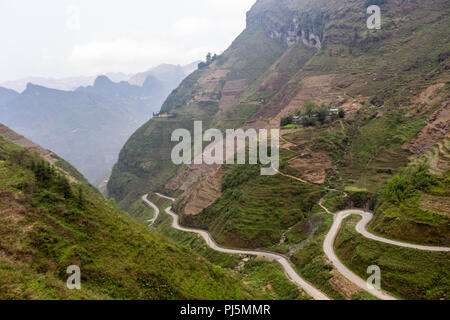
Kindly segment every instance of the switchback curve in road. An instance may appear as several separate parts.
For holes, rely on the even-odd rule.
[[[221,247],[216,243],[207,231],[197,229],[182,227],[179,223],[179,216],[173,212],[171,207],[169,207],[164,211],[173,218],[172,227],[177,230],[190,233],[195,233],[201,236],[206,242],[209,247],[214,250],[223,253],[243,255],[248,255],[262,257],[270,261],[275,261],[281,264],[287,276],[295,283],[299,286],[309,295],[316,300],[330,300],[326,295],[299,276],[289,261],[284,256],[277,254],[268,252],[239,249],[233,249]],[[174,203],[175,199],[158,193],[155,194],[161,197],[167,199]],[[148,200],[146,194],[143,198],[146,204],[147,204],[154,208],[155,205]]]
[[[332,226],[324,241],[323,249],[328,258],[340,273],[352,282],[362,289],[379,298],[385,300],[395,300],[396,298],[379,289],[369,287],[366,282],[349,269],[340,261],[335,252],[334,249],[335,240],[344,220],[351,215],[358,215],[362,217],[356,226],[356,231],[363,236],[368,239],[387,244],[413,249],[427,251],[450,252],[450,248],[444,247],[426,246],[407,243],[388,239],[377,236],[367,231],[367,226],[373,218],[373,214],[365,211],[354,209],[356,210],[345,210],[334,215],[334,221]],[[329,213],[331,212],[327,209],[323,208]]]
[[[151,227],[152,227],[154,223],[155,223],[159,215],[160,211],[158,207],[154,204],[152,202],[148,201],[147,196],[149,195],[145,195],[141,197],[145,204],[146,204],[154,210],[154,217],[150,220],[148,222],[148,226]]]

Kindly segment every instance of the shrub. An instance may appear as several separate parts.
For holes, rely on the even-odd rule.
[[[387,198],[392,202],[397,204],[402,202],[416,195],[417,191],[424,190],[428,189],[431,186],[437,184],[433,177],[429,174],[426,166],[422,164],[414,166],[403,171],[401,175],[394,175],[388,182],[384,193]]]
[[[366,0],[365,6],[368,7],[372,5],[377,5],[379,6],[386,3],[386,0]]]
[[[321,106],[318,112],[318,119],[321,124],[324,124],[329,114],[329,108],[324,105],[322,106]]]
[[[291,115],[287,115],[289,116],[285,116],[281,118],[280,125],[281,127],[285,127],[284,126],[292,124],[293,120],[293,116]]]

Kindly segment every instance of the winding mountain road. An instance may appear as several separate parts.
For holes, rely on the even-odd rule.
[[[152,202],[148,201],[147,196],[149,195],[145,195],[141,197],[144,202],[145,203],[154,210],[154,217],[150,220],[148,222],[148,226],[151,227],[152,227],[154,223],[155,223],[160,213],[160,211],[158,207],[154,204]]]
[[[270,261],[276,261],[281,264],[285,272],[290,279],[304,290],[309,295],[316,300],[330,300],[326,295],[299,276],[288,259],[278,254],[260,251],[245,250],[224,248],[219,246],[212,238],[209,233],[203,230],[182,227],[179,223],[179,216],[173,212],[171,206],[164,211],[173,218],[172,225],[173,228],[180,231],[199,234],[204,239],[210,248],[216,251],[230,254],[247,255],[262,257]],[[153,208],[157,207],[148,200],[147,195],[142,198],[146,204],[150,205]],[[167,199],[174,203],[175,199],[156,193],[160,197]],[[158,208],[157,212],[156,216],[160,213]]]
[[[363,219],[356,225],[356,231],[366,238],[383,243],[412,249],[428,251],[443,252],[450,252],[450,248],[446,247],[427,246],[411,244],[384,238],[374,235],[367,231],[367,226],[373,218],[373,214],[360,210],[346,210],[333,214],[323,205],[321,200],[319,204],[327,213],[334,216],[334,221],[332,226],[324,241],[323,248],[326,255],[340,273],[354,284],[378,298],[385,300],[396,300],[396,298],[379,289],[369,287],[366,281],[361,278],[345,266],[338,258],[334,250],[334,246],[335,240],[344,220],[351,215],[359,215]],[[271,261],[276,261],[281,264],[285,272],[290,279],[304,290],[313,298],[317,300],[330,300],[326,295],[299,276],[288,259],[281,255],[269,252],[234,249],[220,247],[213,239],[207,231],[197,229],[181,227],[179,223],[179,216],[173,212],[171,206],[164,211],[173,218],[172,227],[180,231],[199,234],[206,242],[209,247],[216,251],[230,254],[249,255],[263,257]],[[147,199],[148,194],[141,198],[144,202],[155,210],[155,215],[153,219],[149,221],[151,227],[159,216],[159,208]],[[176,199],[157,193],[159,197],[175,202]]]
[[[450,248],[444,247],[425,246],[412,244],[391,240],[374,235],[367,231],[367,226],[373,218],[373,214],[371,213],[360,210],[345,210],[334,215],[334,221],[332,227],[327,235],[323,245],[323,249],[326,255],[340,273],[352,282],[362,289],[379,298],[385,300],[396,300],[396,298],[379,289],[373,288],[369,288],[366,281],[358,276],[344,265],[338,258],[334,250],[335,240],[343,222],[346,218],[352,215],[358,215],[362,217],[362,219],[356,226],[356,231],[366,238],[379,242],[402,247],[419,250],[445,252],[450,252]],[[330,211],[321,205],[327,212],[331,214]]]

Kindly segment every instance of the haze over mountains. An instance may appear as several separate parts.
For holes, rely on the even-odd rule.
[[[97,77],[92,83],[67,92],[30,83],[22,93],[0,87],[0,121],[10,125],[17,133],[0,124],[0,289],[0,299],[72,298],[77,299],[314,299],[363,300],[383,299],[450,300],[450,89],[450,8],[447,0],[258,0],[247,14],[247,27],[224,53],[210,57],[183,80],[183,67],[166,65],[133,76],[127,81],[113,81],[106,75]],[[196,121],[203,121],[202,129],[279,129],[279,167],[275,175],[261,176],[261,164],[174,164],[172,153],[176,143],[170,138],[176,129],[185,129],[194,135]],[[107,171],[127,136],[107,184],[109,201],[100,195],[77,170],[58,155],[74,163],[93,180]],[[82,269],[82,291],[66,291],[66,267],[75,264]],[[367,28],[367,5],[381,5],[382,29]],[[369,289],[370,278],[376,283],[381,275],[381,288]],[[150,119],[152,111],[161,110],[161,115]]]
[[[135,86],[126,81],[114,82],[107,76],[100,76],[95,79],[92,85],[79,87],[75,90],[65,91],[29,83],[21,94],[10,89],[0,88],[0,121],[14,130],[43,146],[59,154],[74,165],[92,182],[105,176],[116,160],[119,151],[127,139],[135,130],[152,116],[153,112],[159,111],[161,105],[170,92],[192,71],[193,65],[183,67],[171,65],[161,65],[133,78],[133,82],[140,84]],[[60,86],[68,85],[62,81]]]
[[[221,269],[187,248],[178,244],[130,218],[126,213],[118,209],[114,203],[103,198],[75,168],[55,154],[48,151],[0,124],[0,231],[2,235],[0,239],[0,300],[55,299],[109,300],[120,299],[130,300],[137,299],[159,300],[164,299],[270,299],[271,295],[257,287],[244,284],[244,275]],[[66,270],[69,265],[78,265],[82,271],[82,290],[68,290],[66,286],[67,278]],[[286,287],[292,286],[286,279]]]
[[[197,68],[198,62],[193,62],[193,63],[183,66],[167,64],[162,64],[144,72],[135,74],[119,72],[113,72],[105,73],[104,75],[114,82],[118,82],[127,81],[131,84],[142,86],[143,82],[146,80],[147,76],[152,75],[163,81],[183,80],[185,76],[193,72]],[[28,83],[30,83],[44,87],[66,91],[71,91],[83,86],[88,86],[92,85],[98,76],[80,76],[76,77],[53,78],[41,77],[28,77],[20,79],[7,81],[0,83],[0,87],[14,90],[20,93],[25,90]]]

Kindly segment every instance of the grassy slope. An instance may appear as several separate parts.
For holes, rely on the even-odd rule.
[[[354,225],[359,218],[353,217],[349,217],[338,235],[335,246],[338,255],[343,262],[363,278],[367,278],[366,269],[372,265],[377,265],[381,268],[382,284],[382,288],[402,298],[418,300],[427,299],[435,300],[444,299],[450,299],[450,277],[448,263],[450,257],[449,253],[443,253],[429,252],[403,248],[390,245],[382,244],[366,239],[355,232]]]
[[[332,91],[338,87],[340,99],[350,101],[355,98],[366,101],[354,118],[343,121],[344,131],[337,123],[314,130],[301,129],[287,138],[298,146],[286,153],[294,156],[302,151],[302,145],[314,144],[313,152],[326,152],[334,162],[328,173],[327,185],[344,190],[357,190],[361,192],[350,192],[350,201],[341,195],[329,200],[336,209],[346,205],[364,206],[369,200],[374,205],[389,178],[408,164],[408,158],[411,154],[401,148],[404,142],[410,141],[423,126],[426,118],[437,108],[438,104],[427,105],[427,113],[415,113],[420,106],[412,102],[411,97],[418,94],[432,84],[448,82],[448,58],[445,54],[450,48],[448,43],[449,11],[447,2],[440,0],[404,4],[393,0],[383,5],[383,30],[374,32],[368,31],[365,25],[364,2],[327,1],[315,1],[312,12],[323,9],[331,15],[324,28],[325,38],[323,49],[315,54],[307,50],[301,53],[310,60],[292,59],[293,50],[288,50],[256,78],[242,99],[242,103],[237,104],[217,122],[220,127],[232,127],[252,118],[251,113],[270,119],[276,116],[288,98],[300,88],[305,77],[328,74],[335,76],[340,81],[333,84]],[[262,185],[260,178],[252,177],[246,182],[229,188],[217,202],[196,219],[185,219],[185,222],[210,229],[217,239],[225,243],[255,246],[274,245],[289,226],[304,223],[306,218],[296,214],[298,208],[291,204],[304,200],[289,189],[295,186],[281,177],[270,178]],[[285,20],[292,13],[279,15],[287,1],[261,1],[254,15],[263,14],[282,24],[289,23]],[[275,92],[257,92],[258,85],[276,71],[288,71],[291,80]],[[301,259],[300,267],[308,266],[312,278],[326,288],[329,275],[321,259],[316,258],[317,264],[310,264]],[[316,248],[304,249],[298,252],[298,256],[306,259],[319,256],[320,242],[315,242]],[[275,207],[271,200],[275,198],[272,191],[281,189],[283,196],[281,208]],[[283,172],[302,177],[300,173],[289,167],[282,167]],[[304,1],[289,1],[288,6],[297,10]],[[121,176],[133,171],[122,161]],[[322,279],[313,275],[311,270],[321,270]],[[150,182],[159,181],[160,173],[155,171],[156,178]],[[278,212],[278,217],[274,223],[274,212]],[[179,110],[185,112],[189,108],[185,106]]]
[[[226,80],[247,79],[250,86],[240,102],[218,118],[215,125],[222,128],[229,128],[241,125],[255,114],[270,117],[277,114],[272,112],[285,103],[284,98],[290,96],[307,76],[333,74],[343,78],[344,84],[338,84],[343,97],[357,97],[361,95],[372,101],[376,108],[367,106],[359,113],[357,119],[345,124],[348,148],[342,149],[342,133],[338,132],[332,137],[320,131],[311,139],[325,142],[317,148],[331,153],[340,171],[335,180],[357,186],[379,191],[390,176],[379,169],[394,170],[406,166],[408,153],[401,149],[402,142],[411,138],[423,124],[424,116],[408,116],[409,98],[433,83],[445,80],[440,55],[449,50],[448,39],[448,8],[443,0],[434,0],[429,4],[419,3],[398,6],[398,1],[389,1],[383,5],[383,30],[370,33],[365,26],[365,17],[357,13],[365,12],[364,3],[351,3],[335,0],[306,4],[307,11],[312,17],[323,11],[328,17],[322,29],[325,35],[323,49],[316,52],[298,45],[286,50],[267,37],[255,24],[250,24],[248,28],[219,59],[218,65],[225,64],[229,71]],[[145,189],[152,190],[160,188],[167,179],[175,174],[175,169],[171,167],[167,155],[171,145],[166,141],[172,127],[171,120],[158,125],[148,124],[132,137],[123,150],[118,164],[113,174],[109,187],[122,208],[127,208],[136,198],[135,190]],[[208,70],[193,73],[169,98],[162,108],[184,115],[195,113],[196,105],[188,103],[199,86],[197,80],[206,75]],[[263,1],[255,6],[251,12],[250,17],[265,19],[283,24],[301,8],[305,8],[306,1],[283,2]],[[275,72],[287,72],[291,80],[275,92],[258,92],[258,86]],[[146,162],[162,162],[159,167],[142,169]],[[149,149],[148,143],[154,140],[160,143],[158,148]],[[392,117],[396,114],[404,115],[402,119]],[[211,119],[200,115],[197,119]],[[167,125],[168,131],[160,130]],[[393,123],[392,118],[401,122]]]
[[[281,175],[271,176],[260,176],[259,166],[242,165],[230,167],[228,172],[223,181],[224,193],[215,203],[196,216],[182,216],[182,223],[208,229],[216,240],[220,243],[238,247],[254,248],[269,247],[279,242],[284,231],[308,217],[314,204],[318,202],[321,196],[321,187],[306,185]],[[178,205],[183,205],[181,201]]]
[[[0,229],[0,299],[76,299],[80,298],[107,299],[244,299],[260,296],[247,286],[243,285],[239,276],[217,268],[189,250],[141,226],[115,207],[113,202],[107,202],[98,194],[79,182],[69,182],[62,172],[46,165],[38,157],[0,137],[0,213],[2,222]],[[73,264],[80,265],[82,273],[82,291],[65,290],[66,268]]]
[[[370,228],[377,233],[390,237],[410,242],[432,244],[446,246],[450,246],[449,232],[450,220],[445,205],[450,203],[450,171],[441,177],[428,174],[426,168],[412,167],[403,171],[401,175],[395,177],[390,180],[385,190],[381,203],[377,209],[374,221],[371,223]],[[435,204],[434,210],[428,210],[422,206],[421,199],[425,196],[431,196],[432,200]]]
[[[149,191],[161,189],[168,180],[184,168],[177,168],[171,163],[170,155],[172,147],[176,144],[170,141],[171,134],[175,129],[184,128],[192,132],[194,120],[202,120],[204,130],[211,126],[213,117],[218,110],[218,102],[221,91],[217,87],[217,97],[209,97],[212,101],[201,103],[192,101],[194,91],[199,89],[198,79],[208,77],[213,70],[224,68],[228,71],[226,80],[246,79],[248,83],[251,83],[266,71],[270,66],[283,52],[283,47],[277,42],[266,37],[260,28],[252,28],[244,31],[233,43],[230,47],[219,59],[214,69],[208,69],[198,70],[184,80],[180,87],[169,96],[162,109],[177,114],[176,118],[166,120],[152,119],[137,131],[128,141],[120,153],[119,161],[114,168],[108,186],[109,194],[117,200],[120,207],[128,210],[130,205],[139,198],[138,192],[145,190]],[[238,127],[251,116],[251,110],[247,116],[236,121],[227,121],[227,128]],[[228,61],[234,61],[237,63],[223,65]]]

